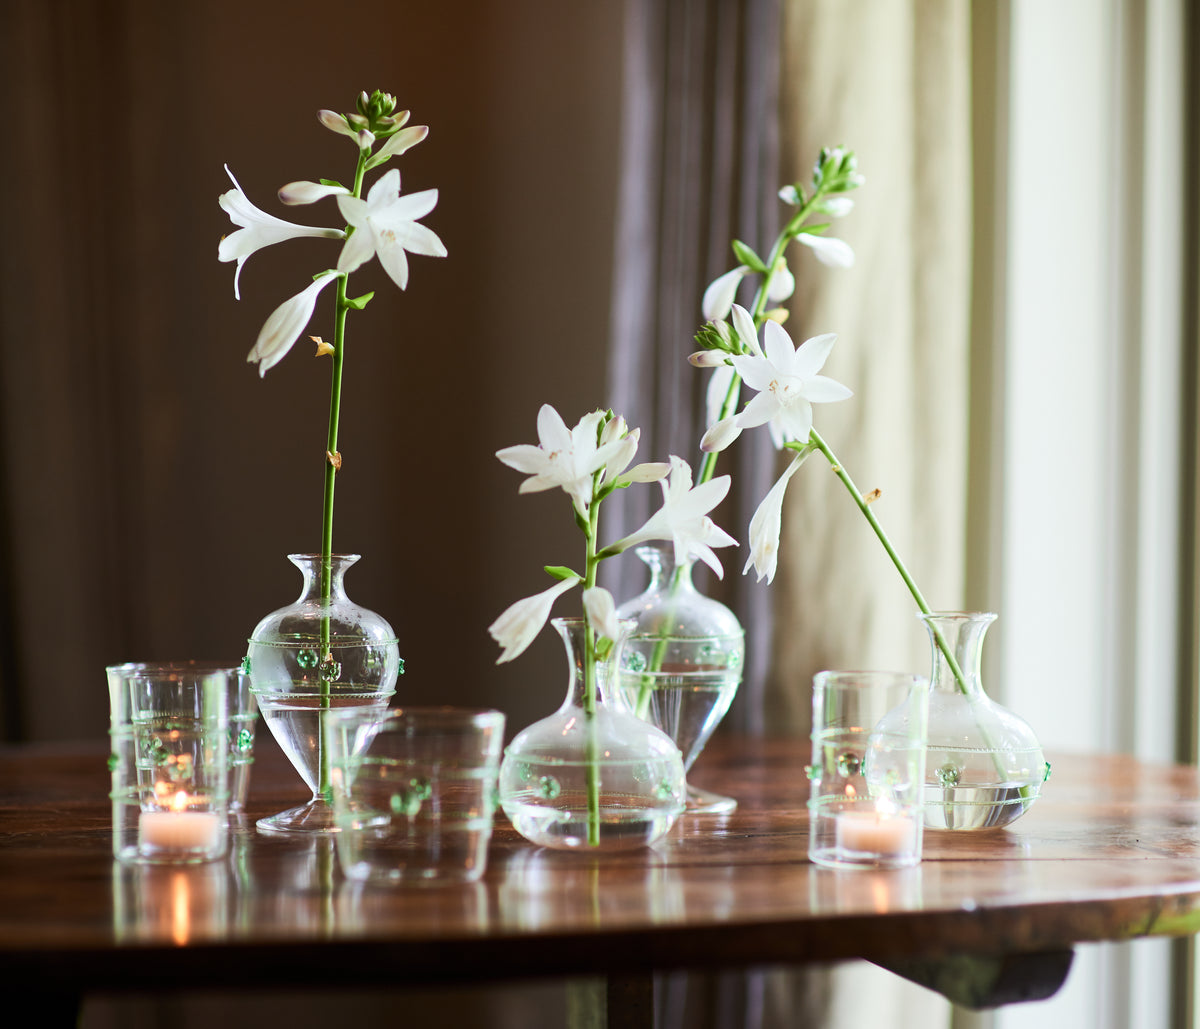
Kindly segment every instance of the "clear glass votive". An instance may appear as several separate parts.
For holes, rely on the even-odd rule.
[[[187,663],[144,663],[109,668],[112,754],[114,855],[122,861],[153,864],[191,863],[219,858],[227,852],[230,787],[230,670]]]
[[[506,718],[500,711],[441,707],[395,709],[381,714],[354,708],[331,709],[325,713],[339,863],[348,879],[369,884],[410,884],[443,885],[476,882],[484,874],[497,799],[497,780]]]
[[[915,674],[866,671],[826,671],[814,676],[812,744],[813,756],[809,770],[809,858],[819,865],[837,868],[886,868],[912,866],[921,860],[923,833],[922,804],[929,680]]]
[[[112,773],[113,835],[114,856],[121,860],[135,862],[139,860],[138,839],[141,805],[137,774],[130,689],[133,680],[147,676],[162,677],[179,683],[181,688],[195,689],[197,683],[220,680],[226,693],[228,722],[229,812],[236,813],[244,809],[249,783],[258,713],[256,702],[250,691],[249,677],[240,665],[185,660],[162,662],[130,662],[106,668],[110,699],[110,751],[109,766]]]

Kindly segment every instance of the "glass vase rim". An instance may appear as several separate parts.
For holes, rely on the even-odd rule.
[[[995,612],[982,610],[934,610],[929,612],[918,612],[917,616],[919,620],[926,622],[936,620],[957,621],[961,622],[970,621],[980,621],[990,623],[998,619],[999,615]]]
[[[323,560],[323,553],[317,552],[296,552],[287,554],[287,559],[297,565],[300,561],[314,560]],[[362,554],[352,553],[341,553],[335,552],[330,554],[330,560],[348,563],[353,563],[361,559]]]
[[[910,686],[929,685],[929,678],[925,674],[903,671],[892,671],[884,669],[827,669],[814,674],[813,678],[814,688],[822,688],[830,684],[835,684],[843,688],[857,686],[865,688],[874,687],[886,681],[905,682]],[[839,681],[843,679],[856,681]]]

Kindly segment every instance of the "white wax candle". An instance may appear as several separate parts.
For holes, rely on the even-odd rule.
[[[836,821],[836,846],[839,851],[867,853],[883,856],[911,854],[916,850],[916,822],[912,817],[902,814],[887,814],[876,812],[849,812],[838,815]]]
[[[142,849],[167,852],[199,852],[213,850],[217,846],[221,829],[220,820],[216,812],[166,811],[162,812],[142,812],[139,819],[139,841]]]

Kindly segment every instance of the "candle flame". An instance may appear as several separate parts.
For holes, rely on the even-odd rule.
[[[856,790],[852,784],[847,784],[845,788],[845,795],[847,799],[852,800],[856,799]]]
[[[180,812],[187,809],[190,799],[187,793],[180,789],[171,800],[170,807],[172,811]]]

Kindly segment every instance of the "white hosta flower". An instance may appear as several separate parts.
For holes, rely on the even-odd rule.
[[[379,151],[370,158],[366,165],[367,171],[384,163],[392,157],[400,155],[427,137],[429,130],[428,126],[421,125],[405,128],[389,137]]]
[[[749,528],[749,542],[751,553],[743,570],[744,574],[754,567],[759,583],[765,577],[768,583],[772,582],[777,569],[777,562],[782,523],[782,506],[785,492],[789,481],[805,458],[805,454],[797,454],[791,463],[760,504],[752,517]]]
[[[510,661],[525,651],[545,625],[555,600],[583,580],[571,578],[559,582],[542,592],[518,601],[511,605],[489,626],[488,632],[504,649],[497,663]]]
[[[830,267],[847,268],[852,267],[856,258],[851,247],[841,239],[812,234],[805,232],[796,237],[798,242],[811,248],[820,262]]]
[[[855,202],[850,197],[842,196],[837,196],[824,199],[821,204],[822,210],[831,217],[842,217],[846,215],[853,209]]]
[[[737,337],[743,348],[756,355],[762,355],[757,336],[757,331],[753,317],[750,312],[740,305],[734,304],[731,309],[731,320]]]
[[[698,368],[714,368],[727,364],[727,355],[721,350],[703,350],[689,355],[688,360],[691,365]]]
[[[843,400],[853,395],[849,389],[832,379],[816,374],[825,363],[837,336],[830,334],[813,337],[795,348],[785,329],[776,322],[768,321],[764,328],[765,357],[737,356],[731,359],[746,385],[758,392],[736,417],[735,424],[740,430],[766,424],[777,449],[790,441],[808,442],[812,427],[812,404]]]
[[[702,312],[704,319],[712,321],[722,321],[728,316],[742,278],[751,271],[747,265],[741,265],[720,276],[707,287],[702,297]]]
[[[248,200],[227,164],[225,169],[235,188],[221,195],[218,201],[238,230],[220,240],[218,255],[221,262],[236,261],[234,288],[236,298],[240,299],[239,281],[243,263],[259,249],[288,239],[304,237],[344,238],[344,230],[299,225],[277,218],[260,210]]]
[[[437,203],[438,191],[431,189],[405,196],[400,195],[400,172],[394,168],[379,178],[372,187],[366,200],[350,196],[338,196],[338,204],[344,218],[354,229],[345,243],[337,265],[339,271],[346,273],[353,271],[377,254],[386,272],[401,289],[405,289],[408,277],[407,252],[431,256],[446,257],[446,249],[436,234],[416,220],[431,212]]]
[[[793,275],[785,262],[782,262],[771,278],[770,287],[767,293],[767,298],[769,302],[776,304],[780,303],[788,299],[793,295],[795,287],[795,280]]]
[[[589,624],[602,637],[615,642],[621,634],[620,622],[617,616],[615,602],[610,592],[602,587],[594,587],[583,592],[583,603]]]
[[[700,445],[703,452],[707,453],[723,451],[739,437],[742,430],[737,424],[736,414],[716,422],[708,429],[702,438]]]
[[[548,403],[539,410],[537,422],[539,445],[513,445],[496,452],[496,456],[506,465],[529,476],[520,486],[520,493],[535,492],[558,487],[569,493],[579,514],[585,514],[593,496],[593,477],[622,445],[622,440],[614,440],[601,446],[597,441],[597,432],[604,415],[598,411],[585,415],[574,428],[569,429],[557,411]]]
[[[670,456],[671,473],[663,483],[664,504],[640,529],[614,546],[622,551],[648,540],[670,540],[674,546],[676,563],[680,565],[692,559],[703,560],[719,577],[723,577],[723,568],[712,547],[736,545],[737,541],[714,523],[708,515],[724,498],[730,488],[730,475],[720,476],[693,488],[692,471],[687,462],[675,456]]]
[[[336,133],[345,135],[353,139],[357,138],[359,129],[352,126],[342,114],[329,110],[320,110],[317,117],[323,126]]]
[[[327,272],[318,277],[300,293],[286,301],[269,316],[247,358],[248,362],[258,362],[260,377],[281,360],[289,351],[311,319],[319,293],[340,277],[334,272]]]
[[[307,181],[298,181],[284,185],[278,192],[278,197],[281,202],[290,206],[311,204],[328,196],[341,195],[350,195],[350,190],[343,186],[335,186]]]

